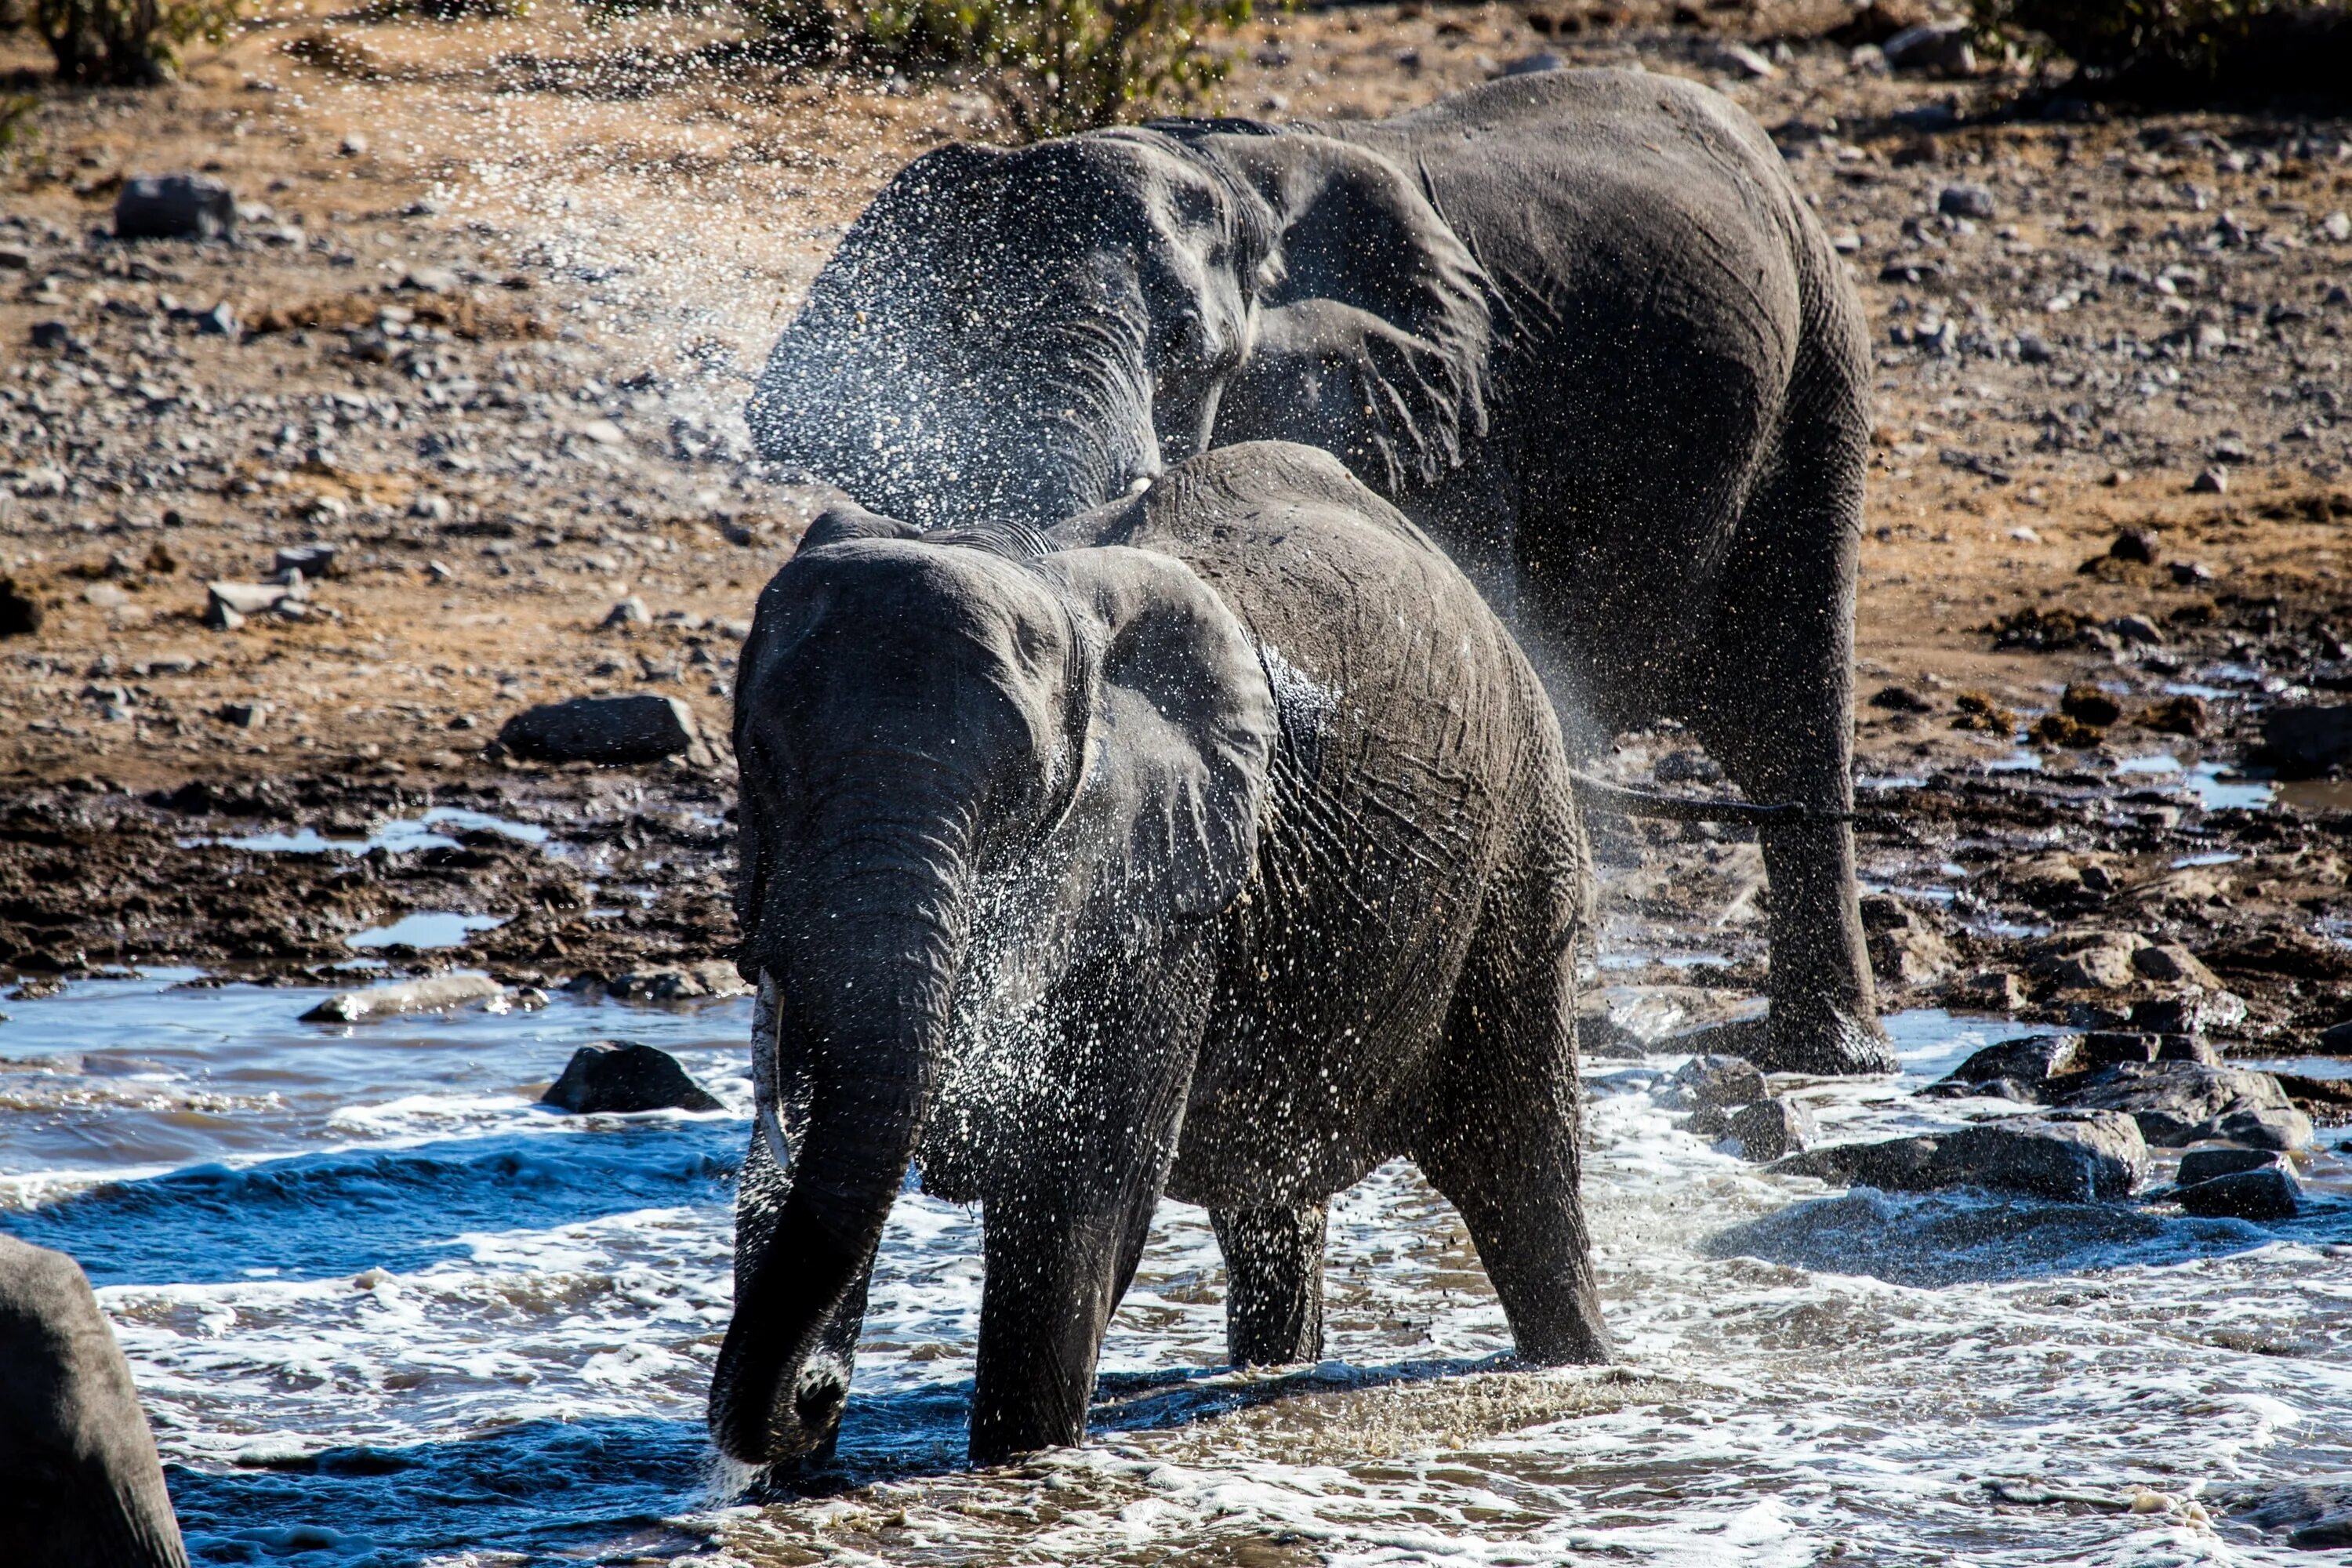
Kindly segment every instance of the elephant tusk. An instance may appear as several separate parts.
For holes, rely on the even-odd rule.
[[[776,986],[771,976],[762,969],[754,1003],[752,1032],[752,1062],[755,1090],[756,1123],[780,1174],[788,1173],[791,1168],[790,1148],[777,1114],[779,1087],[776,1069]]]
[[[1851,809],[1820,807],[1800,802],[1757,804],[1720,797],[1679,797],[1621,785],[1572,769],[1570,774],[1580,802],[1629,816],[1676,820],[1744,823],[1759,826],[1792,822],[1852,822],[1857,818]]]

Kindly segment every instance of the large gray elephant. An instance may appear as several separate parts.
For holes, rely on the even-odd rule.
[[[1557,1363],[1607,1356],[1579,1195],[1578,1098],[1571,1002],[1589,872],[1556,717],[1514,640],[1444,554],[1322,451],[1254,443],[1196,457],[1134,496],[1041,534],[1018,524],[929,532],[850,507],[824,517],[763,593],[742,661],[734,731],[740,767],[742,973],[762,988],[754,1043],[760,1117],[738,1196],[737,1306],[714,1373],[709,1420],[723,1449],[748,1463],[790,1462],[829,1448],[843,1408],[877,1244],[911,1158],[928,1192],[983,1205],[985,1275],[970,1447],[980,1460],[1080,1439],[1101,1341],[1163,1193],[1210,1208],[1228,1265],[1230,1352],[1237,1363],[1294,1363],[1320,1355],[1325,1201],[1391,1157],[1409,1153],[1464,1216],[1525,1357]]]
[[[187,1568],[187,1560],[152,1438],[131,1382],[129,1366],[80,1268],[62,1254],[0,1236],[0,1561],[15,1568]]]
[[[1282,437],[1326,447],[1430,531],[1519,632],[1559,705],[1577,754],[1665,719],[1685,722],[1752,800],[1812,808],[1764,831],[1772,971],[1765,1066],[1814,1071],[1890,1070],[1860,926],[1850,814],[1852,618],[1868,428],[1866,333],[1854,289],[1760,129],[1707,89],[1638,71],[1589,70],[1510,77],[1390,121],[1277,129],[1243,121],[1172,121],[1003,150],[946,146],[903,170],[850,230],[774,349],[747,413],[761,451],[923,526],[1011,517],[1041,525],[1109,499],[1206,445]]]

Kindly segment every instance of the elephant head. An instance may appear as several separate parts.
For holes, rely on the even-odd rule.
[[[779,1197],[739,1256],[737,1308],[714,1372],[709,1422],[722,1449],[753,1465],[791,1461],[827,1447],[841,1415],[868,1273],[887,1216],[923,1133],[958,1019],[974,1014],[974,987],[1051,989],[1074,963],[1214,918],[1237,898],[1252,873],[1276,721],[1265,677],[1238,621],[1191,569],[1163,555],[1116,546],[1052,553],[1025,528],[941,531],[918,540],[912,527],[853,508],[824,517],[764,592],[742,662],[734,727],[741,773],[740,968],[772,1001],[769,1089],[791,1103],[761,1108],[793,1131]]]
[[[1101,132],[1009,152],[963,144],[934,151],[902,172],[852,227],[774,349],[746,414],[761,453],[925,526],[1013,518],[1042,526],[1116,497],[1209,444],[1291,438],[1326,448],[1390,491],[1438,478],[1486,428],[1485,385],[1491,328],[1484,274],[1412,178],[1382,156],[1329,137],[1217,121]]]

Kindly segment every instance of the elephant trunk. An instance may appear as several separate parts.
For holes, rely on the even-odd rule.
[[[943,320],[932,310],[850,313],[813,303],[780,339],[745,412],[757,446],[769,460],[814,474],[872,508],[927,528],[1014,520],[1043,527],[1110,500],[1163,469],[1140,325],[1128,311],[1077,310],[1045,301],[992,310],[984,329]]]
[[[739,1254],[736,1310],[714,1371],[709,1420],[719,1446],[735,1458],[756,1466],[792,1461],[828,1448],[844,1406],[868,1273],[887,1217],[918,1144],[939,1072],[967,929],[970,812],[919,812],[892,820],[861,807],[857,823],[825,823],[814,839],[826,848],[794,875],[766,879],[756,929],[747,933],[746,963],[775,981],[774,1036],[753,1049],[774,1049],[781,1073],[759,1075],[799,1102],[782,1121],[801,1134],[790,1156],[789,1188],[763,1241]],[[746,857],[772,858],[777,846],[746,842]]]

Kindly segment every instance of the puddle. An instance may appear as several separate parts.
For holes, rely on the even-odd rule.
[[[450,835],[477,831],[495,832],[521,842],[544,845],[551,836],[545,827],[455,807],[432,807],[416,817],[391,820],[363,838],[330,838],[309,826],[296,831],[184,840],[183,847],[206,844],[266,853],[362,855],[379,847],[394,853],[457,847],[458,840]]]
[[[2321,780],[2284,781],[2274,786],[2275,802],[2279,805],[2312,815],[2324,815],[2352,810],[2352,780]]]
[[[2121,758],[2116,764],[2116,772],[2121,774],[2164,774],[2182,772],[2182,765],[2177,758],[2168,753],[2158,753]]]
[[[359,951],[403,944],[421,951],[459,946],[474,932],[494,929],[505,922],[503,917],[466,914],[449,911],[418,911],[387,925],[356,932],[345,939],[348,945]]]
[[[1089,1447],[992,1472],[961,1468],[981,1277],[975,1215],[913,1193],[898,1200],[882,1245],[839,1462],[853,1492],[734,1510],[716,1493],[701,1422],[711,1353],[730,1314],[730,1181],[747,1131],[746,1001],[681,1014],[614,1011],[566,994],[541,1012],[392,1019],[357,1037],[323,1037],[296,1022],[316,988],[173,989],[161,974],[13,1005],[0,1063],[0,1228],[80,1256],[133,1363],[197,1563],[298,1561],[310,1568],[618,1561],[675,1554],[681,1518],[746,1562],[1313,1562],[1334,1564],[1965,1563],[1984,1565],[2252,1561],[2173,1517],[1989,1505],[1979,1480],[2001,1473],[2183,1497],[2208,1482],[2293,1479],[2340,1468],[2352,1391],[2341,1159],[2312,1162],[2313,1215],[2278,1228],[2182,1219],[2163,1210],[1851,1194],[1770,1176],[1683,1132],[1651,1091],[1671,1062],[1596,1064],[1588,1110],[1586,1196],[1621,1373],[1503,1371],[1509,1336],[1454,1215],[1406,1164],[1385,1166],[1332,1206],[1326,1363],[1278,1375],[1223,1371],[1223,1269],[1202,1212],[1163,1204],[1134,1287],[1110,1330]],[[1906,1095],[2011,1026],[1922,1011],[1889,1018],[1902,1078],[1797,1089],[1833,1141],[1949,1124],[1967,1109]],[[575,1120],[530,1103],[579,1043],[621,1032],[669,1050],[726,1102],[721,1113]]]
[[[2265,809],[2273,804],[2276,792],[2274,784],[2266,780],[2234,777],[2225,780],[2221,775],[2235,771],[2219,762],[2200,762],[2189,770],[2185,782],[2205,809]]]
[[[2170,868],[2176,869],[2231,864],[2244,859],[2244,854],[2235,851],[2214,851],[2177,858],[2169,862]]]

